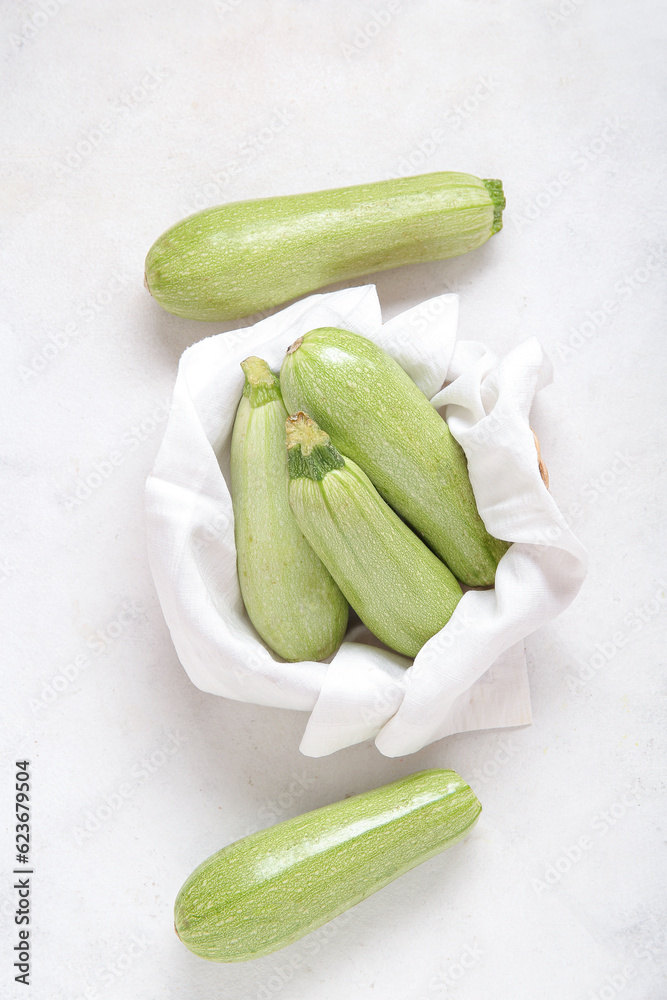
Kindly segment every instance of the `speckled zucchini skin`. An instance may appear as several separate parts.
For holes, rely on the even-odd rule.
[[[455,771],[435,769],[416,773],[382,787],[320,808],[239,840],[208,858],[190,875],[179,892],[175,905],[175,930],[183,942],[195,954],[211,961],[226,962],[244,961],[266,955],[288,945],[355,905],[399,876],[461,840],[471,829],[483,808],[471,789]]]
[[[464,173],[440,172],[324,191],[230,203],[204,210],[176,223],[156,240],[148,253],[145,266],[145,285],[163,308],[179,316],[203,320],[230,320],[285,302],[333,282],[409,264],[456,256],[478,247],[500,228],[505,201],[500,180],[483,180]]]
[[[253,363],[254,374],[246,371],[246,383],[236,416],[231,443],[231,480],[239,583],[246,610],[257,632],[277,654],[288,661],[323,660],[337,649],[345,634],[348,618],[348,605],[340,590],[304,537],[289,506],[285,425],[287,414],[280,393],[278,381],[261,359],[251,358],[242,364]],[[258,383],[251,386],[249,378]]]
[[[478,512],[468,474],[466,456],[442,418],[402,368],[384,350],[365,337],[338,328],[320,328],[309,332],[291,347],[283,362],[280,376],[284,402],[291,413],[302,409],[329,433],[333,445],[362,468],[385,500],[404,518],[461,581],[470,586],[485,586],[493,584],[497,564],[509,544],[492,537],[486,530]]]
[[[428,640],[445,626],[462,596],[461,588],[451,572],[383,500],[368,478],[356,464],[343,456],[343,467],[330,469],[319,482],[304,475],[295,477],[291,452],[288,465],[290,474],[289,501],[301,530],[365,625],[386,645],[404,655],[414,657]]]

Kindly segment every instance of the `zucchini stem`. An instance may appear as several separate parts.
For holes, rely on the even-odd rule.
[[[329,435],[325,432],[304,412],[300,411],[286,418],[286,437],[288,453],[288,468],[290,479],[308,478],[314,481],[320,481],[332,470],[344,467],[345,462],[342,456],[330,442]]]
[[[494,206],[494,215],[491,232],[492,235],[499,231],[503,226],[502,215],[503,211],[506,206],[506,199],[503,192],[502,181],[497,179],[483,179],[483,183],[488,191]]]
[[[251,356],[243,361],[241,365],[245,378],[243,394],[248,400],[253,409],[276,400],[282,401],[279,379],[270,369],[266,361],[255,356]]]
[[[296,352],[301,346],[303,342],[303,336],[298,338],[295,342],[288,347],[286,354],[289,355]]]

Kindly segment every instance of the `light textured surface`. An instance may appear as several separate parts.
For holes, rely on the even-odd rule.
[[[189,998],[426,997],[661,1000],[667,992],[664,833],[664,638],[667,603],[664,530],[665,316],[665,10],[656,1],[591,0],[313,3],[225,0],[179,5],[34,0],[3,5],[2,18],[4,179],[2,191],[3,405],[2,585],[4,601],[0,884],[0,997],[43,1000]],[[588,581],[570,610],[528,640],[534,724],[528,729],[459,735],[402,759],[388,760],[367,743],[315,761],[298,754],[303,714],[236,703],[198,692],[175,658],[147,570],[142,489],[159,445],[180,353],[196,340],[220,329],[169,317],[152,303],[141,285],[144,254],[157,235],[186,211],[218,201],[328,187],[436,168],[503,178],[508,199],[504,230],[473,255],[381,275],[376,280],[385,319],[443,290],[461,293],[460,336],[487,343],[501,355],[535,333],[555,362],[555,383],[540,394],[533,416],[555,497],[591,555]],[[170,929],[173,900],[186,875],[210,852],[250,830],[430,765],[452,767],[470,781],[485,809],[469,840],[417,869],[290,950],[248,965],[214,967],[189,955]],[[33,988],[13,984],[13,760],[33,761]]]

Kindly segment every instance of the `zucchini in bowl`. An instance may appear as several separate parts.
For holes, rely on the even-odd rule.
[[[414,657],[429,638],[445,626],[462,595],[460,586],[450,571],[384,501],[362,470],[332,446],[326,433],[303,412],[288,417],[287,424],[289,502],[304,535],[365,625],[386,645],[400,653]]]
[[[231,479],[238,575],[242,598],[250,619],[260,636],[279,655],[287,661],[323,660],[338,648],[347,628],[348,604],[332,577],[305,539],[289,506],[285,422],[287,413],[281,397],[279,382],[263,359],[251,357],[242,362],[245,383],[233,430],[231,448]]]
[[[339,328],[318,328],[298,339],[287,351],[280,374],[283,396],[289,412],[306,411],[330,436],[332,444],[364,471],[381,495],[447,565],[457,579],[469,586],[485,586],[493,584],[497,563],[510,544],[490,536],[478,512],[469,476],[465,454],[450,432],[447,424],[404,370],[387,352],[366,337]]]

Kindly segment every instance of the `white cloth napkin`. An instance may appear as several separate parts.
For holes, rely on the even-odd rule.
[[[534,394],[551,380],[551,366],[535,338],[523,342],[501,360],[480,343],[455,341],[459,298],[449,293],[419,304],[383,325],[375,286],[369,285],[308,297],[246,329],[215,335],[190,347],[181,358],[164,438],[146,489],[148,551],[158,596],[178,655],[192,681],[204,691],[246,702],[310,711],[300,749],[308,756],[322,756],[372,737],[385,756],[403,756],[454,732],[528,724],[531,717],[523,638],[560,613],[574,598],[585,576],[585,554],[542,481],[528,418]],[[447,625],[424,645],[414,662],[385,649],[361,626],[352,629],[330,663],[284,663],[259,640],[244,610],[237,579],[232,505],[228,486],[231,431],[243,384],[240,362],[250,355],[262,356],[277,372],[287,347],[302,334],[321,326],[342,327],[369,337],[393,355],[437,408],[444,407],[451,431],[465,450],[479,511],[489,532],[514,543],[499,563],[494,590],[466,592]]]

